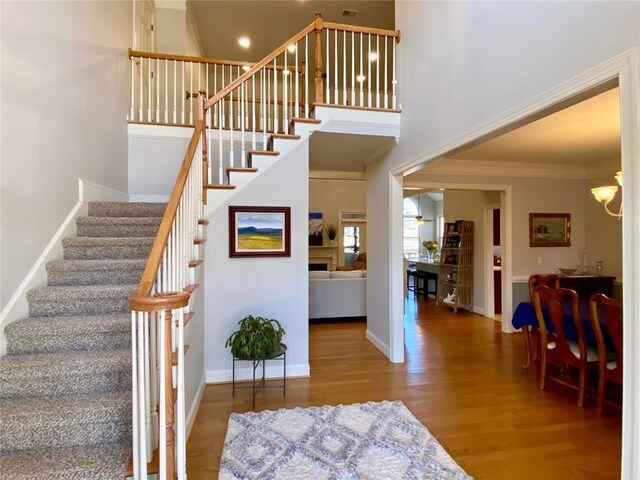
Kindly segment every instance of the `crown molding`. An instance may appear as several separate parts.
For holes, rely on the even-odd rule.
[[[442,159],[429,164],[423,168],[419,174],[446,174],[499,177],[553,178],[572,179],[586,179],[586,167],[582,165],[566,165],[539,163],[509,162],[451,159]]]
[[[366,172],[333,171],[323,171],[313,170],[309,172],[309,179],[336,180],[345,180],[366,181]]]
[[[619,159],[614,162],[591,164],[586,166],[585,178],[589,179],[607,176],[615,176],[616,173],[621,170],[621,163]]]

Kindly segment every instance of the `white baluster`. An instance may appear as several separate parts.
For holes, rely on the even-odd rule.
[[[217,103],[212,106],[213,111],[212,115],[214,124],[213,123],[212,127],[216,127],[217,125],[218,124],[214,123],[218,121],[218,107],[219,109],[218,103]],[[214,64],[214,80],[213,95],[216,95],[218,93],[217,82],[217,64]],[[208,92],[208,96],[212,96],[212,94]]]
[[[264,67],[260,70],[261,74],[261,99],[262,105],[261,112],[262,120],[261,124],[263,133],[263,139],[262,150],[266,150],[267,138],[267,134],[266,136],[268,118],[266,117],[267,111],[267,89],[265,81],[265,77],[268,77],[268,73]]]
[[[166,400],[170,387],[166,385],[165,370],[166,355],[165,352],[165,327],[166,316],[164,311],[161,311],[159,317],[160,326],[159,331],[159,352],[158,350],[159,359],[159,444],[158,448],[159,452],[159,476],[161,480],[166,480],[167,449],[166,446]]]
[[[138,94],[139,98],[138,109],[138,120],[142,122],[143,120],[144,122],[143,111],[144,96],[143,91],[143,62],[144,60],[141,56],[139,59],[139,85]]]
[[[355,80],[356,82],[355,67],[355,32],[352,31],[351,40],[351,63],[352,67],[351,76],[351,105],[354,106],[356,105]]]
[[[330,50],[329,46],[330,30],[326,28],[326,61],[325,65],[326,75],[326,84],[325,82],[326,90],[326,97],[325,101],[327,104],[331,104],[330,89],[330,74],[331,70],[330,65],[330,56],[329,54]]]
[[[305,56],[304,85],[305,93],[304,100],[305,106],[304,117],[309,119],[309,93],[308,62],[308,41],[309,35],[305,35]]]
[[[266,103],[267,109],[266,115],[267,121],[267,130],[273,130],[273,122],[271,112],[272,108],[271,103],[271,77],[265,67],[265,75],[267,79],[267,105]]]
[[[276,58],[274,58],[273,63],[273,70],[274,72],[273,77],[274,95],[273,112],[274,126],[273,130],[276,135],[279,130],[278,115],[278,95],[277,72],[277,65]]]
[[[292,115],[292,117],[296,118],[300,116],[299,103],[299,85],[300,75],[298,65],[298,42],[296,42],[295,47],[295,93],[294,112]]]
[[[372,107],[372,94],[371,87],[372,83],[371,78],[371,62],[372,64],[371,57],[371,34],[368,34],[368,46],[367,55],[368,63],[367,61],[368,71],[367,80],[366,78],[368,92],[367,99],[368,100],[367,105],[368,107]]]
[[[130,57],[131,65],[131,91],[130,110],[130,114],[129,121],[135,121],[135,109],[134,105],[135,101],[135,57]]]
[[[223,184],[223,151],[222,137],[223,129],[222,131],[223,125],[223,111],[221,106],[219,110],[218,132],[219,138],[218,142],[219,152],[219,165],[218,180],[218,184]],[[221,101],[221,105],[223,105],[224,97]]]
[[[185,62],[181,62],[182,78],[181,86],[181,103],[182,107],[181,118],[181,124],[185,124],[185,97],[182,93],[185,89]]]
[[[140,436],[139,448],[138,450],[140,466],[140,479],[147,479],[146,469],[148,461],[151,457],[147,455],[148,448],[147,444],[149,440],[147,436],[145,412],[146,410],[145,383],[145,365],[147,361],[145,354],[144,335],[143,331],[144,327],[144,312],[137,312],[136,316],[137,324],[137,351],[138,355],[137,364],[138,371],[137,372],[138,429]]]
[[[360,36],[360,77],[358,80],[360,84],[360,107],[364,106],[364,96],[363,91],[364,81],[365,79],[363,73],[363,34],[361,31]]]
[[[142,449],[141,445],[142,441],[142,434],[140,430],[139,414],[138,405],[139,407],[138,390],[138,368],[139,356],[137,350],[138,343],[137,336],[137,312],[131,311],[131,351],[132,373],[132,430],[133,466],[134,478],[138,479],[142,477],[143,472],[140,452]]]
[[[177,62],[175,59],[173,62],[173,70],[174,74],[173,79],[173,88],[174,86],[173,93],[173,123],[177,125]]]
[[[148,58],[147,81],[147,122],[152,122],[152,59]]]
[[[194,124],[193,111],[193,62],[189,62],[189,67],[190,73],[189,71],[190,79],[189,90],[190,94],[189,99],[189,122],[192,126]]]
[[[155,83],[154,81],[156,92],[156,104],[155,121],[160,123],[160,60],[159,57],[156,61],[156,71],[154,76]]]
[[[393,77],[392,82],[392,108],[395,109],[396,107],[396,82],[397,84],[396,75],[396,43],[395,38],[392,41],[392,73]]]
[[[252,106],[252,118],[251,122],[252,126],[252,150],[256,150],[256,115],[255,92],[255,79],[256,75],[254,74],[252,77],[252,96],[251,100]]]
[[[379,75],[380,77],[380,61],[381,57],[380,52],[380,48],[379,35],[376,35],[376,56],[377,54],[376,63],[376,108],[380,108],[380,85],[379,87],[380,80]]]
[[[176,454],[177,459],[176,464],[177,475],[179,480],[186,479],[186,430],[185,426],[184,369],[184,318],[183,309],[178,309],[177,314],[178,318],[177,323],[178,339],[177,343],[178,353],[177,378],[177,391],[178,393],[176,405],[177,417],[177,431]]]
[[[338,32],[337,28],[334,32],[334,87],[335,91],[334,92],[334,104],[337,105],[339,104],[338,87]]]
[[[246,167],[245,146],[245,128],[246,110],[245,112],[246,83],[242,83],[240,86],[240,103],[241,125],[241,167]]]
[[[346,29],[343,32],[343,55],[342,53],[343,59],[343,105],[347,105],[347,66],[346,62],[347,54],[347,40]]]
[[[285,49],[284,56],[284,68],[282,72],[283,96],[283,130],[285,134],[289,134],[288,115],[288,80],[289,72],[287,68],[287,53]]]
[[[145,427],[147,442],[146,455],[148,459],[152,458],[153,450],[152,442],[150,441],[153,436],[152,427],[152,419],[151,415],[153,406],[152,404],[150,391],[151,387],[150,361],[150,353],[149,349],[150,345],[149,330],[149,312],[143,312],[143,329],[142,333],[144,349],[143,351],[145,360],[144,365],[144,372],[145,406]]]
[[[387,49],[388,42],[388,38],[386,35],[384,38],[385,53],[384,51],[384,108],[387,109],[388,107],[388,47]]]
[[[225,101],[226,97],[223,97],[219,103],[220,103],[221,115],[220,117],[221,121],[221,126],[223,129],[226,125],[225,105]],[[222,72],[222,83],[221,90],[224,90],[225,86],[225,70],[224,65],[221,66]]]
[[[165,86],[164,91],[165,89],[164,102],[164,123],[168,123],[169,119],[168,114],[168,102],[169,104],[168,97],[168,70],[169,66],[168,59],[165,59],[164,65],[165,67],[165,81],[164,79]]]
[[[229,167],[235,167],[234,158],[233,146],[234,138],[234,130],[233,107],[233,89],[230,93],[229,111],[230,127],[229,131],[230,147],[230,152]]]

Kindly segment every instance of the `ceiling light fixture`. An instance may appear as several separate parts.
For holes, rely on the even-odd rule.
[[[297,45],[296,44],[292,44],[287,47],[287,51],[290,53],[294,53],[296,51],[297,47]]]
[[[367,78],[363,75],[358,75],[356,78],[356,80],[360,83],[364,82],[366,79]]]
[[[376,61],[378,59],[378,55],[377,52],[371,52],[369,55],[369,60],[372,62]]]
[[[238,39],[238,43],[242,48],[246,48],[245,49],[250,47],[251,43],[250,39],[247,37],[242,37]]]
[[[616,218],[620,219],[622,216],[622,201],[618,213],[611,212],[608,207],[608,204],[614,199],[619,188],[619,187],[614,185],[612,186],[605,186],[593,188],[592,187],[591,192],[597,201],[601,202],[607,214]],[[618,171],[615,178],[619,186],[622,187],[622,171]]]
[[[243,65],[242,68],[244,72],[245,70],[245,72],[250,70],[251,67],[248,65]]]

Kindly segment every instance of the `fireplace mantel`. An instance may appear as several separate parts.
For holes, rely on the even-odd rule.
[[[338,246],[309,246],[309,263],[327,263],[328,267],[328,270],[336,270],[338,263]]]

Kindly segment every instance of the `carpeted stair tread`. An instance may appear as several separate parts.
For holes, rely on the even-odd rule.
[[[23,451],[7,452],[0,454],[0,478],[8,480],[108,480],[123,479],[125,470],[131,456],[131,444],[120,443],[122,444],[107,444],[70,448],[46,449],[39,449]]]
[[[106,237],[155,237],[161,221],[161,217],[80,217],[76,219],[77,236]]]
[[[86,315],[116,314],[129,312],[128,297],[136,289],[137,285],[127,285],[50,286],[30,290],[26,296],[29,303],[30,316],[37,317]]]
[[[110,349],[121,349],[130,347],[131,329],[131,315],[128,313],[117,315],[82,316],[58,317],[32,317],[16,321],[6,326],[5,331],[7,342],[7,350],[8,354],[33,353],[49,353],[80,350],[94,351]]]
[[[129,389],[131,385],[131,353],[129,349],[92,352],[73,352],[7,355],[0,359],[0,398],[26,397],[94,393]]]
[[[118,202],[96,201],[90,201],[88,207],[88,215],[94,217],[162,217],[166,209],[167,203],[131,202]]]
[[[146,259],[150,252],[155,238],[154,236],[144,237],[78,237],[66,238],[62,240],[65,260],[80,259]]]
[[[0,418],[0,449],[23,450],[41,447],[61,447],[87,445],[102,443],[113,443],[130,439],[131,429],[131,391],[117,391],[98,395],[80,395],[10,399],[0,399],[0,410],[3,414]]]
[[[146,263],[145,259],[95,259],[91,260],[72,260],[52,261],[47,263],[48,282],[50,286],[110,285],[119,284],[133,284],[139,282]]]

